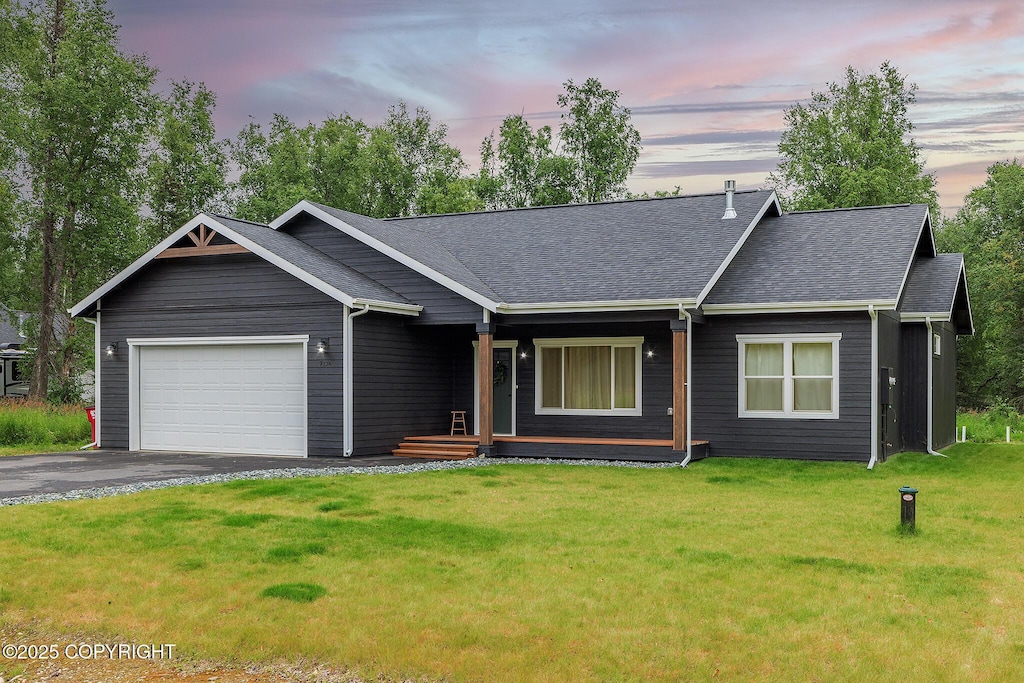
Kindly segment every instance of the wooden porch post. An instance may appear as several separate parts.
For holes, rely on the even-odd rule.
[[[686,440],[686,430],[687,406],[686,395],[688,382],[686,345],[687,329],[685,320],[672,320],[671,324],[673,343],[673,420],[673,451],[685,451],[687,447]]]
[[[479,427],[479,451],[481,455],[493,455],[493,337],[494,327],[492,323],[478,323],[477,327],[478,337],[478,374],[479,382],[478,389],[479,403],[477,407]]]

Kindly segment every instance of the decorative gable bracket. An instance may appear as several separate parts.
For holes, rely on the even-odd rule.
[[[177,258],[213,255],[249,253],[249,249],[237,244],[220,244],[216,245],[210,244],[217,233],[203,224],[201,224],[187,234],[195,245],[194,247],[170,247],[155,256],[156,259]]]

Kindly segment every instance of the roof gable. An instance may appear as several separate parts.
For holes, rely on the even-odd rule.
[[[77,304],[69,311],[72,316],[87,314],[92,311],[98,301],[200,226],[205,226],[347,306],[367,308],[411,315],[419,314],[420,307],[375,281],[332,259],[306,244],[287,235],[273,231],[266,226],[221,216],[200,214]]]
[[[754,232],[706,300],[705,307],[709,312],[733,312],[774,309],[858,309],[870,306],[895,309],[915,255],[922,251],[935,253],[926,205],[899,205],[796,213],[766,218]]]
[[[777,215],[780,207],[773,191],[737,192],[734,197],[738,219],[723,220],[724,197],[722,193],[653,199],[379,220],[305,201],[301,202],[270,224],[280,230],[303,211],[314,216],[493,312],[520,312],[592,309],[674,308],[681,304],[692,306],[708,290],[764,215]]]
[[[904,321],[930,320],[954,322],[958,334],[973,334],[973,316],[970,308],[963,254],[939,254],[931,258],[916,258],[913,264],[898,309]]]

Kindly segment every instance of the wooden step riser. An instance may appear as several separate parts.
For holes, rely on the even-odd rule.
[[[435,459],[444,460],[464,460],[476,457],[475,455],[462,453],[452,454],[434,451],[430,451],[426,452],[407,449],[396,449],[392,451],[393,455],[398,457],[413,458]]]

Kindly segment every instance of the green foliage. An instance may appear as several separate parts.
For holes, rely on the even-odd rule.
[[[1024,417],[1015,407],[1005,403],[998,403],[989,410],[979,411],[967,410],[957,413],[957,439],[961,437],[961,429],[966,427],[966,434],[968,442],[985,443],[1005,443],[1007,426],[1011,428],[1011,441],[1016,442],[1024,441]]]
[[[971,302],[976,331],[974,335],[958,339],[958,401],[961,406],[981,408],[1003,402],[1024,411],[1024,168],[1015,160],[995,164],[989,168],[985,184],[975,188],[968,194],[961,209],[936,235],[937,245],[942,252],[963,252],[970,286]]]
[[[32,396],[45,397],[51,373],[67,378],[77,365],[78,347],[72,343],[65,309],[125,266],[138,252],[139,209],[145,176],[141,168],[141,152],[151,129],[159,101],[151,92],[155,73],[142,58],[119,52],[116,26],[102,0],[41,0],[30,5],[10,7],[3,15],[4,57],[0,62],[0,112],[0,139],[8,160],[0,188],[16,186],[24,199],[14,209],[15,224],[28,230],[0,239],[0,248],[17,254],[8,283],[16,287],[8,293],[15,307],[36,313],[34,342],[37,352],[31,387]]]
[[[908,108],[915,100],[916,84],[906,84],[906,78],[888,62],[883,62],[878,73],[864,74],[851,67],[847,67],[845,83],[829,83],[826,92],[812,92],[810,103],[796,105],[785,111],[785,128],[779,146],[780,161],[777,169],[769,178],[769,183],[779,191],[787,210],[807,210],[907,203],[927,203],[935,221],[939,216],[934,176],[925,173],[919,147],[911,136],[913,125],[907,115]]]
[[[84,411],[80,406],[60,408],[44,404],[19,401],[0,402],[0,446],[32,445],[41,447],[79,442],[82,446],[90,441],[91,429]]]
[[[570,79],[564,83],[565,92],[557,97],[558,106],[568,110],[561,113],[560,139],[567,156],[573,159],[577,184],[574,188],[574,199],[583,202],[595,202],[622,197],[625,192],[625,180],[635,167],[641,147],[640,133],[631,125],[631,111],[619,104],[620,91],[605,89],[597,78],[589,78],[579,87]]]
[[[152,215],[146,222],[147,241],[156,244],[202,211],[216,209],[216,203],[226,190],[227,158],[223,143],[217,141],[212,115],[217,96],[202,83],[197,85],[187,81],[173,83],[170,97],[163,103],[157,136],[157,150],[147,158],[148,190],[148,202]]]

